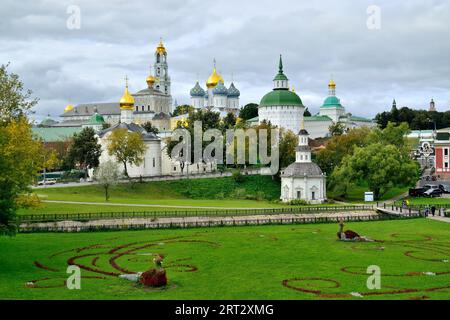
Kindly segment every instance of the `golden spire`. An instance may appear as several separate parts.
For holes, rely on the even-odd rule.
[[[64,112],[67,112],[72,110],[73,109],[74,109],[73,105],[69,104],[64,108]]]
[[[128,78],[126,75],[125,80],[126,84],[125,91],[122,97],[119,102],[121,111],[122,110],[133,110],[134,108],[134,99],[131,95],[128,90]]]
[[[291,91],[295,93],[296,92],[294,86],[292,86]]]
[[[207,88],[213,88],[220,82],[224,83],[224,81],[221,75],[217,73],[216,66],[216,61],[214,58],[214,68],[212,73],[207,80],[206,83]]]
[[[166,54],[166,50],[162,40],[162,38],[160,38],[160,41],[156,49],[156,52],[160,54]]]

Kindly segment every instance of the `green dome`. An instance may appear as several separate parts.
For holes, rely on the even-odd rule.
[[[260,106],[299,106],[303,107],[302,101],[299,96],[295,93],[291,91],[287,90],[274,90],[268,93],[261,99]]]
[[[341,104],[339,99],[335,96],[328,96],[325,100],[322,106],[324,108],[330,108],[334,107],[339,108],[343,108],[343,106]]]
[[[94,113],[96,114],[92,115],[89,121],[89,124],[93,125],[97,125],[105,123],[103,116],[98,113]]]

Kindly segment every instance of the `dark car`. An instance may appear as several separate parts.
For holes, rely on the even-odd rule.
[[[423,193],[423,196],[426,197],[438,197],[442,196],[443,191],[440,189],[435,189],[431,188],[429,189]]]
[[[409,196],[412,197],[419,197],[423,196],[424,192],[428,189],[426,189],[422,187],[420,188],[410,188],[409,191]]]
[[[426,191],[430,189],[440,189],[438,185],[434,185],[426,184],[428,185],[424,185],[423,187]]]
[[[446,184],[440,184],[439,187],[442,192],[443,190],[443,193],[450,193],[450,185]]]

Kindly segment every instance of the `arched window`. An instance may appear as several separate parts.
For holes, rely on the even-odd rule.
[[[160,63],[160,54],[157,54],[157,63]]]

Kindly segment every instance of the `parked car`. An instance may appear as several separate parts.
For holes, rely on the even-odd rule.
[[[45,180],[42,180],[38,181],[38,185],[52,185],[56,184],[57,180],[53,178],[49,178]]]
[[[421,187],[419,188],[410,188],[409,191],[409,196],[412,197],[419,197],[423,196],[424,192],[428,189]]]
[[[440,185],[434,185],[426,184],[428,185],[424,185],[423,187],[426,191],[430,189],[440,189],[439,186]]]
[[[436,189],[431,188],[429,189],[423,193],[423,196],[426,197],[430,197],[430,198],[434,197],[438,197],[442,196],[443,191],[440,188]]]
[[[440,184],[439,187],[443,192],[444,193],[450,193],[450,185],[446,184]]]

